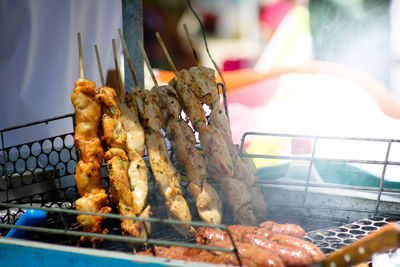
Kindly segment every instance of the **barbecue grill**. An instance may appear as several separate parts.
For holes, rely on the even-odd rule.
[[[272,173],[269,168],[259,169],[260,180],[256,183],[261,186],[264,197],[269,206],[270,215],[268,219],[281,223],[289,222],[301,225],[308,233],[305,238],[316,245],[327,255],[380,228],[387,223],[400,221],[399,200],[398,196],[400,189],[392,185],[390,189],[386,187],[385,175],[387,167],[400,165],[400,161],[392,161],[390,156],[391,146],[400,140],[385,139],[337,137],[261,133],[247,132],[243,136],[240,148],[241,152],[247,138],[303,138],[313,140],[312,154],[308,157],[240,153],[242,157],[277,159],[289,161],[300,160],[309,162],[309,170],[307,179],[294,181],[269,179],[265,174]],[[23,247],[60,248],[85,254],[88,249],[79,247],[79,237],[83,234],[76,222],[76,215],[80,213],[74,209],[74,201],[79,197],[74,179],[75,168],[77,163],[77,152],[73,143],[73,113],[57,117],[1,130],[0,177],[0,235],[5,236],[10,229],[29,230],[29,234],[24,237],[27,241],[15,241],[14,239],[0,238],[1,245],[13,246],[16,242]],[[118,258],[128,258],[134,261],[147,263],[154,262],[153,258],[131,256],[132,250],[139,251],[157,245],[176,245],[190,247],[199,247],[192,238],[183,238],[170,224],[183,222],[168,220],[163,200],[150,171],[148,204],[152,206],[153,218],[145,219],[152,223],[152,230],[148,239],[121,236],[119,225],[121,216],[114,210],[114,214],[106,214],[106,226],[110,231],[108,235],[90,234],[105,239],[97,249]],[[381,165],[382,169],[379,186],[361,186],[313,182],[310,178],[312,166],[322,162],[349,164],[353,163]],[[333,140],[339,142],[358,141],[367,142],[379,142],[385,144],[387,148],[384,159],[378,160],[344,159],[316,156],[317,146],[325,140]],[[64,134],[14,145],[6,146],[9,137],[15,132],[29,132],[31,127],[42,128],[51,127],[55,122],[70,126],[71,131]],[[196,210],[195,202],[188,189],[186,181],[182,181],[183,193],[193,215],[193,227],[206,226],[223,228],[234,223],[229,207],[225,204],[222,225],[210,225],[201,222]],[[15,225],[18,219],[30,208],[45,210],[48,218],[40,225],[32,226]],[[107,171],[104,164],[102,168],[103,187],[108,188]],[[182,262],[169,260],[169,264],[178,264]],[[167,264],[165,260],[157,259],[162,264]],[[212,184],[217,190],[219,184]],[[169,155],[174,158],[173,151]]]
[[[173,245],[200,248],[214,249],[236,253],[234,250],[197,245],[193,238],[183,238],[171,225],[183,222],[167,219],[167,214],[162,197],[158,190],[150,169],[148,202],[152,207],[152,219],[135,219],[152,222],[151,235],[146,239],[122,236],[120,226],[120,217],[113,206],[113,214],[101,214],[106,218],[105,223],[109,231],[108,235],[83,233],[76,221],[76,214],[94,214],[75,210],[75,200],[79,197],[74,178],[78,155],[74,145],[73,133],[74,125],[74,113],[0,130],[0,256],[6,262],[20,259],[21,263],[65,266],[72,263],[101,266],[116,264],[123,266],[133,266],[146,264],[150,266],[186,266],[188,262],[134,255],[131,251],[140,251],[156,245],[168,246]],[[387,166],[400,166],[400,161],[394,161],[390,155],[392,144],[400,143],[398,139],[363,138],[246,132],[243,136],[240,146],[240,156],[245,157],[284,160],[288,163],[275,167],[270,167],[258,170],[259,181],[264,197],[269,207],[269,219],[279,223],[294,223],[303,227],[307,232],[305,239],[315,244],[327,255],[377,230],[387,223],[400,221],[399,201],[400,185],[385,180]],[[377,184],[371,186],[349,184],[320,183],[310,180],[312,167],[322,163],[378,165],[383,168]],[[271,137],[308,139],[313,141],[311,156],[290,156],[242,153],[247,138],[271,138]],[[370,160],[352,158],[318,157],[316,153],[320,144],[327,140],[342,142],[358,141],[368,143],[381,143],[386,145],[386,153],[382,159]],[[226,229],[226,226],[234,223],[233,217],[222,194],[219,195],[224,204],[223,220],[221,225],[211,225],[201,222],[195,205],[195,201],[187,188],[188,183],[182,180],[182,191],[191,211],[194,227],[205,226]],[[10,136],[29,133],[33,128],[43,130],[55,124],[69,125],[69,131],[44,138],[35,136],[30,140],[14,144],[9,142]],[[127,19],[132,13],[140,23],[133,23],[136,32],[132,34],[124,33],[130,47],[135,45],[136,37],[141,35],[141,8],[133,8],[128,1],[123,0],[124,25],[128,25]],[[287,170],[289,163],[298,160],[308,161],[308,172],[305,180],[280,180]],[[46,220],[41,224],[33,226],[15,225],[27,209],[43,210],[47,212]],[[79,247],[79,239],[82,234],[105,239],[96,249]],[[4,238],[11,229],[24,230],[28,231],[23,240]],[[108,188],[107,170],[104,163],[101,170],[103,188]],[[223,87],[219,85],[223,92],[225,108],[228,107]],[[138,60],[139,67],[134,69],[143,70],[143,62]],[[210,264],[196,263],[196,266],[213,266]],[[218,183],[209,182],[219,191]],[[139,75],[139,83],[143,83],[143,75]],[[169,155],[174,159],[173,151]],[[145,155],[145,162],[149,165]]]

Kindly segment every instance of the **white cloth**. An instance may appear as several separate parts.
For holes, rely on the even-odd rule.
[[[120,0],[13,0],[0,0],[0,35],[2,40],[0,44],[0,129],[47,118],[72,113],[73,109],[70,98],[74,87],[74,82],[79,76],[79,67],[77,33],[81,31],[82,37],[85,78],[92,80],[100,85],[100,79],[94,49],[94,44],[98,44],[104,73],[105,76],[108,69],[114,68],[112,45],[112,38],[116,39],[119,52],[121,48],[117,29],[122,27],[122,12]],[[64,124],[53,127],[38,127],[32,130],[39,136],[46,137],[66,132],[72,126]],[[23,133],[11,134],[6,141],[6,146],[19,142],[26,142],[17,135],[26,136],[28,142],[31,134],[29,130]]]

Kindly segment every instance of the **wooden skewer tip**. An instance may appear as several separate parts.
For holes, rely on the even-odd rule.
[[[184,29],[188,40],[194,56],[197,64],[199,66],[201,66],[199,58],[196,50],[194,46],[193,41],[190,35],[188,28],[186,24],[183,24]]]
[[[163,40],[158,32],[156,32],[156,36],[164,53],[171,68],[174,72],[176,77],[178,74],[178,72],[173,62],[165,45]]]
[[[80,70],[80,78],[83,79],[84,79],[84,75],[83,60],[82,45],[81,36],[81,32],[79,32],[77,33],[78,43],[79,58]]]
[[[126,42],[121,29],[118,30],[120,37],[121,41],[124,51],[125,56],[128,62],[128,65],[133,79],[135,84],[136,88],[139,89],[139,84],[137,78],[137,77],[133,68],[133,66],[132,62],[130,58],[129,52],[127,48]]]
[[[101,79],[101,83],[104,88],[105,85],[104,78],[102,70],[101,62],[99,53],[98,48],[97,44],[96,46],[95,44],[94,46],[96,54],[97,61],[99,70],[100,77]]]
[[[137,42],[142,54],[144,60],[146,64],[151,76],[155,86],[158,86],[158,84],[157,80],[153,71],[150,63],[145,50],[141,41],[141,40],[138,39]]]

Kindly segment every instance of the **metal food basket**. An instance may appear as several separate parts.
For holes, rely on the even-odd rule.
[[[388,167],[400,165],[400,161],[393,160],[390,155],[392,145],[400,142],[394,139],[360,138],[315,136],[248,132],[244,134],[240,146],[241,156],[262,159],[278,159],[290,162],[301,160],[307,161],[309,170],[306,179],[299,181],[268,179],[267,175],[276,172],[276,167],[270,167],[258,170],[259,181],[264,197],[269,207],[269,219],[281,223],[289,222],[301,225],[307,232],[306,239],[315,244],[327,255],[345,246],[390,222],[400,222],[399,196],[400,190],[396,182],[388,188],[385,174]],[[99,253],[94,251],[101,251],[102,256],[114,253],[112,257],[148,264],[156,262],[161,265],[173,265],[188,264],[180,261],[156,259],[132,255],[132,249],[137,251],[157,245],[168,246],[174,245],[199,248],[216,249],[235,253],[235,249],[231,250],[196,245],[194,238],[183,238],[170,225],[183,222],[168,220],[163,201],[150,170],[148,203],[152,206],[152,218],[144,219],[152,223],[151,235],[146,239],[122,236],[119,227],[121,215],[115,214],[106,214],[107,219],[105,223],[110,232],[106,235],[83,233],[76,222],[76,215],[82,213],[75,210],[74,201],[79,197],[74,179],[75,169],[78,160],[73,138],[73,125],[74,113],[66,115],[0,130],[1,143],[0,164],[0,246],[14,244],[15,240],[3,238],[10,229],[28,230],[29,234],[22,243],[22,247],[29,247],[38,242],[47,248],[67,248],[75,251],[89,253]],[[322,162],[342,164],[369,164],[383,167],[378,186],[349,185],[313,182],[310,178],[312,168]],[[311,156],[292,156],[242,153],[244,144],[248,138],[272,138],[270,137],[311,139],[313,143]],[[317,156],[318,146],[325,140],[341,142],[385,143],[386,149],[384,157],[379,160],[373,160],[321,157]],[[54,123],[71,124],[71,132],[46,138],[38,138],[19,144],[8,145],[7,138],[17,132],[29,133],[31,128],[42,128],[51,127]],[[224,213],[222,225],[211,225],[201,222],[196,210],[195,202],[187,188],[187,183],[182,181],[182,190],[192,213],[194,227],[205,226],[223,228],[234,223],[232,215],[222,195],[224,206]],[[36,226],[21,226],[15,224],[25,211],[31,208],[48,211],[46,222]],[[96,250],[78,247],[80,235],[87,235],[105,239]],[[101,170],[103,187],[108,189],[108,179],[105,164]],[[210,182],[218,190],[218,184]]]

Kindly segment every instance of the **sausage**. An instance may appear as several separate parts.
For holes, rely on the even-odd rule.
[[[309,242],[296,237],[291,236],[282,234],[276,234],[269,238],[270,242],[271,241],[277,242],[278,244],[282,245],[299,249],[303,249],[308,253],[311,255],[313,262],[314,263],[318,262],[324,259],[325,256],[321,250],[313,244]]]
[[[269,240],[260,236],[256,236],[253,234],[248,234],[243,237],[243,242],[251,244],[255,246],[271,252],[279,257],[283,263],[287,266],[307,266],[312,264],[313,262],[311,255],[307,253],[308,252],[301,248],[296,248],[285,246]]]
[[[273,235],[274,235],[274,233],[270,231],[263,228],[258,228],[252,233],[256,236],[268,239],[270,237]]]
[[[250,261],[254,263],[258,267],[283,267],[285,266],[279,257],[273,253],[267,250],[256,247],[251,244],[248,244],[240,242],[235,242],[236,247],[238,251],[239,256],[242,262],[245,261]],[[210,245],[225,248],[233,248],[232,243],[227,240],[223,241],[210,242]]]
[[[278,234],[284,234],[297,237],[301,237],[306,235],[306,233],[303,228],[298,225],[292,224],[279,224],[272,221],[266,221],[262,223],[261,222],[260,227]]]
[[[257,228],[253,226],[239,225],[231,225],[227,227],[227,228],[232,235],[234,240],[236,241],[240,241],[245,234],[253,233]]]
[[[197,245],[198,244],[202,244],[206,245],[213,241],[220,241],[229,240],[229,237],[227,233],[223,231],[217,229],[213,229],[208,227],[199,227],[195,236]]]

